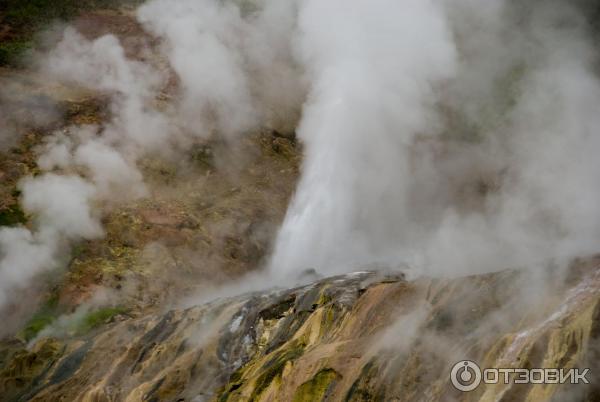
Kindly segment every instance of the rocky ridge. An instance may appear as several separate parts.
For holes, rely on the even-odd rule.
[[[591,385],[481,385],[471,393],[461,393],[450,386],[449,374],[452,364],[467,357],[485,367],[589,367],[598,364],[600,329],[600,272],[595,261],[587,261],[571,269],[567,286],[550,286],[536,302],[535,296],[526,304],[519,284],[526,280],[524,272],[510,271],[445,280],[422,278],[408,281],[401,273],[359,272],[325,279],[295,288],[260,291],[142,318],[118,320],[84,336],[60,339],[44,338],[29,346],[14,342],[3,345],[0,362],[0,392],[7,401],[322,401],[503,400],[541,401],[546,400],[594,400],[598,395],[597,371],[592,368]]]

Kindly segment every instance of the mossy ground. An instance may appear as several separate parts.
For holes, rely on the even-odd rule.
[[[35,338],[40,332],[49,327],[65,312],[58,304],[58,299],[54,297],[48,301],[32,316],[18,336],[23,341],[28,342]],[[128,309],[121,306],[110,306],[93,309],[87,313],[81,318],[74,321],[67,330],[68,334],[79,335],[84,335],[91,331],[108,322],[116,316],[127,313]]]
[[[18,337],[27,342],[33,339],[44,329],[53,323],[59,315],[58,301],[57,297],[53,295],[48,299],[28,321]]]
[[[76,325],[76,333],[81,335],[86,333],[100,326],[109,321],[116,316],[127,312],[126,308],[119,306],[114,307],[106,307],[91,311]]]
[[[41,290],[53,294],[52,299],[39,306],[37,298],[20,316],[23,321],[30,317],[17,336],[21,342],[29,342],[52,330],[59,328],[61,337],[90,335],[118,315],[127,313],[134,317],[162,307],[174,299],[184,297],[204,286],[213,286],[257,268],[268,251],[269,238],[282,219],[299,173],[301,149],[294,139],[264,129],[242,138],[236,153],[210,141],[194,144],[179,161],[152,155],[145,155],[139,166],[152,195],[140,200],[111,202],[109,207],[100,206],[105,238],[72,244],[72,250],[57,269],[36,280]],[[100,125],[110,119],[109,95],[91,92],[83,88],[49,82],[18,64],[21,55],[37,45],[38,33],[56,20],[72,20],[77,29],[91,25],[89,36],[116,31],[122,21],[135,24],[129,13],[111,8],[139,2],[135,0],[35,0],[29,1],[7,0],[0,3],[0,61],[2,81],[18,84],[18,90],[7,100],[17,113],[27,109],[31,99],[43,96],[56,112],[56,118],[44,126],[16,125],[16,140],[0,152],[0,226],[25,226],[32,230],[36,228],[36,216],[29,216],[19,208],[19,182],[25,177],[41,174],[36,162],[39,146],[51,133],[73,125],[93,124]],[[90,301],[98,290],[107,290],[119,306],[96,309],[73,321],[72,327],[66,328],[63,318],[70,320],[73,313]],[[285,360],[281,366],[276,364],[261,380],[263,386],[278,376],[285,365]],[[131,36],[140,34],[136,29],[131,30]]]
[[[297,389],[292,402],[306,402],[321,401],[325,399],[331,386],[340,376],[335,370],[328,368],[319,371],[311,380],[304,383]]]
[[[20,62],[20,56],[35,45],[35,34],[55,21],[66,21],[74,17],[80,12],[93,9],[114,7],[128,3],[141,3],[141,0],[127,0],[123,1],[113,0],[5,0],[0,3],[0,24],[8,28],[0,37],[0,66],[18,66]]]
[[[18,204],[14,204],[10,206],[0,210],[0,226],[15,226],[20,224],[24,224],[27,220],[25,214],[19,206]]]
[[[287,363],[293,361],[301,356],[304,351],[304,345],[300,344],[294,344],[289,347],[284,348],[280,353],[278,353],[264,365],[264,371],[257,377],[255,384],[254,389],[250,398],[250,401],[258,400],[260,396],[269,386],[272,382],[280,378]]]
[[[252,364],[248,365],[232,374],[229,380],[229,384],[222,392],[218,398],[218,402],[225,402],[229,400],[236,400],[240,395],[233,396],[237,390],[243,386],[249,380],[246,376],[257,376],[252,385],[252,392],[248,400],[251,401],[256,401],[260,400],[261,396],[272,384],[280,379],[286,365],[301,357],[304,353],[305,345],[300,342],[295,341],[282,347],[277,351],[272,353],[266,361],[262,360],[256,361]]]

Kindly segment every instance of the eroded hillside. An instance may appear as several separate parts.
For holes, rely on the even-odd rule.
[[[134,201],[121,201],[118,194],[102,208],[102,221],[105,233],[101,239],[76,242],[65,254],[69,256],[58,268],[37,278],[30,288],[22,290],[22,296],[3,311],[13,324],[3,328],[4,335],[21,330],[19,336],[29,340],[61,315],[70,314],[93,300],[90,310],[118,307],[129,316],[136,316],[149,309],[158,309],[185,296],[216,285],[258,268],[281,221],[298,175],[300,150],[292,133],[280,133],[267,128],[249,134],[234,146],[218,139],[197,140],[182,154],[149,154],[138,163],[151,193]],[[0,163],[0,223],[5,226],[24,225],[32,227],[32,217],[23,212],[19,204],[21,178],[40,175],[37,159],[52,135],[77,125],[102,125],[112,117],[107,95],[74,85],[59,83],[40,73],[22,69],[4,68],[0,73],[2,88],[2,122],[6,130],[15,134],[5,144]],[[119,35],[131,57],[139,57],[136,50],[150,40],[127,10],[85,11],[72,22],[91,40],[109,32]],[[168,101],[177,83],[170,83],[155,100],[159,105]],[[94,300],[97,293],[110,294],[110,302]]]
[[[45,338],[26,350],[14,345],[3,350],[0,392],[9,400],[53,401],[58,400],[101,401],[438,401],[494,401],[596,400],[599,391],[597,386],[600,298],[597,259],[574,265],[567,287],[553,283],[534,297],[521,294],[515,284],[526,279],[524,274],[510,271],[451,280],[422,279],[407,282],[402,275],[361,272],[325,279],[299,288],[264,291],[218,300],[186,309],[113,323],[88,335],[65,339]],[[450,386],[450,368],[455,362],[468,358],[486,367],[528,368],[533,367],[592,367],[591,384],[480,385],[474,392],[462,393]],[[548,294],[553,294],[554,302],[548,304]]]
[[[408,54],[395,33],[412,28],[411,17],[396,7],[366,20],[355,40],[320,35],[330,16],[346,28],[344,13],[327,15],[312,1],[297,22],[297,9],[273,3],[265,17],[254,2],[151,2],[151,7],[136,12],[138,2],[86,1],[76,6],[65,0],[52,6],[46,1],[0,5],[0,38],[0,204],[0,318],[0,401],[296,401],[596,401],[600,396],[600,261],[594,241],[594,149],[587,125],[578,125],[594,100],[593,85],[549,85],[571,81],[571,53],[560,54],[518,20],[515,29],[561,68],[544,70],[526,46],[494,72],[477,35],[464,35],[460,7],[452,9],[449,27],[438,27],[441,11],[428,2],[411,3],[439,48],[407,44]],[[466,358],[488,368],[589,368],[588,384],[482,384],[472,392],[460,392],[449,383],[453,364]],[[587,38],[566,15],[548,25],[581,46],[563,46],[587,54]],[[350,9],[348,28],[364,20]],[[296,135],[301,108],[304,114],[303,135]],[[305,51],[303,69],[293,53]],[[551,100],[580,106],[556,108]],[[454,50],[466,58],[458,64]],[[393,41],[378,40],[392,32]]]

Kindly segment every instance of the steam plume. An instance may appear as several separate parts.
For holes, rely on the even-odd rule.
[[[406,263],[417,273],[452,275],[559,262],[597,251],[600,234],[598,219],[600,172],[595,154],[600,142],[597,134],[600,87],[594,67],[597,60],[590,27],[578,5],[567,2],[498,2],[448,1],[355,3],[351,6],[334,1],[304,2],[299,17],[301,57],[310,77],[311,89],[298,132],[306,147],[305,171],[280,233],[271,264],[273,271],[285,274],[311,267],[323,272],[339,272],[375,262],[394,267]]]
[[[325,273],[341,272],[376,263],[394,267],[407,264],[417,273],[450,275],[543,264],[597,251],[600,234],[598,222],[600,168],[597,156],[600,94],[592,29],[579,2],[534,1],[522,6],[513,1],[480,2],[471,0],[347,1],[334,0],[229,2],[205,0],[153,0],[140,7],[136,16],[148,34],[158,39],[158,46],[133,58],[114,35],[91,40],[67,27],[59,44],[41,61],[42,70],[51,77],[102,92],[110,98],[111,118],[101,125],[72,126],[53,134],[39,150],[40,175],[22,180],[23,207],[35,217],[32,228],[1,228],[0,305],[10,289],[24,288],[33,276],[56,265],[63,244],[102,235],[100,216],[112,203],[146,196],[149,189],[137,164],[143,156],[158,152],[180,153],[197,140],[218,136],[232,145],[245,134],[262,127],[289,132],[295,129],[305,148],[303,174],[274,248],[269,271],[278,279],[311,267]]]

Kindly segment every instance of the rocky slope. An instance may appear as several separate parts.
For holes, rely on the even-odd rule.
[[[419,279],[407,281],[402,274],[362,272],[329,278],[292,289],[256,292],[138,319],[118,319],[100,330],[78,337],[40,339],[32,345],[10,343],[3,346],[0,363],[0,393],[6,401],[316,401],[361,401],[464,400],[496,401],[595,400],[599,395],[597,378],[600,331],[600,273],[597,260],[589,260],[570,269],[566,283],[558,279],[536,294],[531,287],[523,291],[521,284],[528,280],[525,274],[512,271],[448,280]],[[449,382],[450,366],[467,357],[485,367],[592,367],[591,385],[481,385],[474,392],[462,393],[453,389]]]
[[[196,142],[176,158],[148,154],[139,165],[151,193],[146,197],[102,208],[104,238],[74,243],[62,268],[40,275],[0,317],[0,401],[433,401],[591,401],[600,399],[600,258],[591,258],[574,263],[566,272],[509,271],[451,279],[410,278],[402,273],[362,272],[324,279],[313,278],[313,283],[286,289],[270,289],[202,302],[188,302],[185,308],[174,308],[185,298],[239,279],[260,268],[297,181],[302,150],[292,135],[267,128],[244,137],[234,149],[214,138]],[[41,173],[36,163],[37,150],[50,134],[72,125],[101,124],[111,116],[105,95],[49,81],[33,72],[6,67],[0,68],[0,128],[15,134],[10,143],[0,145],[0,226],[33,226],[32,218],[19,209],[19,179]],[[474,392],[462,393],[453,388],[448,377],[454,363],[467,358],[485,367],[532,368],[536,367],[591,368],[590,385],[480,385]],[[141,58],[141,50],[156,45],[126,9],[90,10],[79,13],[72,24],[89,39],[111,32],[121,39],[128,57]],[[170,82],[155,101],[167,103],[176,82]],[[28,35],[1,28],[0,39]],[[488,182],[475,186],[488,192]]]
[[[126,202],[117,202],[102,211],[105,235],[102,239],[78,242],[73,248],[64,268],[41,278],[24,291],[28,295],[0,313],[14,324],[0,329],[0,337],[20,330],[31,316],[51,305],[51,319],[72,311],[90,299],[99,289],[116,292],[121,303],[131,311],[151,309],[179,298],[184,294],[197,292],[199,287],[211,286],[255,269],[265,256],[270,241],[283,216],[298,175],[301,149],[293,137],[265,129],[250,134],[234,148],[217,140],[199,141],[176,159],[168,156],[148,155],[141,163],[140,169],[151,192],[144,198]],[[0,130],[3,123],[16,135],[12,144],[0,144],[0,226],[32,226],[33,217],[27,216],[19,206],[19,180],[41,173],[35,162],[40,148],[51,134],[72,125],[102,123],[109,113],[104,96],[77,87],[61,85],[30,71],[0,68]],[[80,18],[89,30],[97,23],[96,29],[103,33],[106,23],[93,13]]]

